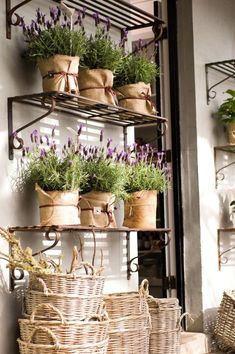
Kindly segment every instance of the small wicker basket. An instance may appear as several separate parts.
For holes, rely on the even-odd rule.
[[[36,307],[40,304],[50,304],[57,308],[62,314],[66,321],[80,321],[92,316],[98,313],[102,307],[103,299],[103,295],[96,295],[92,296],[68,294],[69,295],[54,293],[49,289],[48,289],[44,281],[40,278],[38,278],[43,288],[43,292],[32,290],[27,290],[25,294],[25,306],[27,315],[31,315]],[[55,315],[54,311],[49,310],[46,312],[42,309],[38,309],[36,317],[42,319],[58,319],[58,315]]]
[[[72,322],[66,321],[60,311],[50,304],[40,304],[35,309],[29,319],[19,319],[20,335],[22,341],[27,342],[30,338],[34,330],[39,327],[45,327],[52,331],[61,345],[77,345],[94,344],[98,342],[102,342],[108,338],[109,322],[107,312],[100,315],[95,315],[90,318],[83,321]],[[54,312],[59,316],[60,320],[36,320],[35,317],[39,310]],[[34,338],[37,343],[49,345],[53,344],[52,340],[45,331],[38,331],[34,334]]]
[[[221,303],[217,314],[216,321],[215,329],[214,331],[216,339],[218,345],[221,350],[228,351],[233,353],[235,350],[235,330],[234,332],[235,326],[235,290],[231,290],[229,291],[224,291]]]
[[[105,277],[100,275],[100,270],[96,271],[92,265],[88,263],[81,263],[79,267],[75,269],[73,273],[67,274],[60,273],[44,274],[30,273],[29,278],[29,289],[34,290],[40,291],[42,285],[38,282],[38,278],[41,278],[49,289],[54,293],[65,294],[75,294],[78,296],[88,296],[101,295],[103,292]],[[90,272],[90,274],[77,274],[74,272],[82,267],[84,267],[87,273]]]
[[[110,294],[104,298],[107,311],[110,319],[108,353],[113,354],[113,353],[124,354],[149,354],[150,319],[147,302],[145,297],[138,293],[134,292],[130,293],[126,293]]]
[[[78,345],[63,345],[58,342],[57,338],[53,332],[49,328],[45,327],[36,327],[27,342],[23,341],[20,339],[17,340],[19,345],[20,350],[20,354],[106,354],[107,352],[108,339],[98,343]],[[34,338],[38,332],[45,333],[51,340],[53,344],[41,344],[36,342]]]

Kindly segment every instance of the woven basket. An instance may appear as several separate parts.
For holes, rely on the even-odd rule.
[[[97,315],[92,316],[91,318],[84,321],[71,322],[65,320],[61,312],[50,304],[40,304],[35,309],[29,319],[19,319],[20,333],[21,338],[25,343],[29,340],[33,331],[39,327],[45,327],[52,331],[61,345],[78,345],[93,344],[104,341],[108,338],[109,322],[107,314]],[[60,319],[59,321],[55,320],[47,321],[49,320],[39,320],[35,319],[39,309],[46,311],[54,312],[58,315]],[[34,334],[35,342],[37,343],[49,345],[53,344],[51,339],[45,331],[39,331]]]
[[[27,290],[25,296],[25,300],[26,314],[31,315],[36,307],[40,304],[51,304],[59,310],[67,321],[79,321],[98,313],[102,306],[103,299],[103,295],[96,295],[92,296],[68,294],[69,295],[54,293],[50,291],[47,287],[44,281],[40,278],[38,279],[43,286],[43,291]],[[58,316],[55,317],[55,313],[50,310],[46,312],[41,309],[39,309],[37,313],[37,318],[44,319],[58,319]]]
[[[220,305],[216,319],[215,331],[214,331],[218,346],[220,347],[220,349],[234,352],[235,350],[235,294],[235,290],[231,290],[223,292],[223,297]]]
[[[107,311],[109,315],[110,321],[108,353],[129,354],[148,354],[149,352],[150,317],[148,310],[148,306],[145,297],[140,294],[135,292],[125,293],[111,294],[105,297],[105,303]]]
[[[149,308],[149,312],[151,317],[152,328],[151,329],[149,354],[161,354],[165,353],[170,354],[180,354],[181,325],[180,327],[181,319],[186,315],[181,316],[181,308],[179,305],[178,299],[174,298],[162,299],[154,298],[149,295],[149,284],[146,278],[142,283],[140,287],[140,292],[142,296],[146,296]]]
[[[139,293],[135,292],[131,292],[127,293],[117,293],[108,295],[104,297],[106,308],[107,311],[111,320],[114,319],[121,318],[119,317],[132,316],[139,315],[144,313],[148,313],[148,307],[147,303],[146,298],[140,295]]]
[[[105,277],[98,275],[94,268],[91,264],[82,262],[79,267],[80,269],[83,265],[86,271],[91,273],[87,275],[77,274],[74,272],[70,274],[52,273],[54,274],[42,274],[30,273],[29,278],[29,289],[34,290],[40,291],[42,286],[38,279],[39,278],[43,280],[46,285],[52,292],[62,294],[75,294],[78,296],[88,296],[101,295],[103,292]]]
[[[63,345],[59,343],[55,335],[52,331],[45,327],[37,327],[32,333],[28,341],[26,342],[19,339],[17,340],[19,345],[20,350],[20,354],[99,354],[106,354],[107,352],[108,339],[104,340],[103,342],[91,344],[77,345]],[[49,345],[41,344],[36,342],[34,338],[38,332],[42,332],[51,339],[53,344]]]

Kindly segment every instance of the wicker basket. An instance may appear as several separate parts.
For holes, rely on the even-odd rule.
[[[104,340],[103,342],[91,344],[75,345],[63,345],[58,342],[57,338],[53,332],[49,329],[45,327],[36,327],[27,342],[23,341],[20,339],[17,340],[19,345],[20,350],[20,354],[106,354],[107,352],[108,339]],[[41,344],[36,342],[34,338],[39,332],[43,333],[50,338],[53,344],[49,345]]]
[[[107,311],[111,320],[114,319],[121,318],[119,317],[132,316],[139,315],[144,313],[148,313],[148,307],[147,302],[145,297],[136,292],[131,292],[127,293],[117,293],[108,295],[104,297],[106,308]]]
[[[85,321],[73,322],[66,321],[60,311],[50,304],[40,304],[33,312],[29,319],[19,319],[20,333],[21,339],[25,342],[27,342],[31,336],[32,332],[39,327],[45,327],[52,331],[61,345],[78,345],[93,344],[104,341],[108,338],[109,321],[106,313],[99,315],[95,315]],[[35,317],[39,309],[46,311],[54,311],[58,315],[60,319],[59,321],[55,320],[48,321],[44,320],[36,320]],[[36,343],[50,345],[54,343],[45,331],[37,331],[34,336]]]
[[[49,290],[43,280],[39,278],[39,280],[43,286],[43,291],[27,290],[25,294],[25,306],[27,315],[31,315],[36,307],[40,304],[51,304],[59,310],[67,321],[80,321],[92,316],[98,313],[102,306],[103,300],[103,295],[96,295],[92,296],[68,294],[69,295],[54,293]],[[55,315],[54,311],[48,310],[46,313],[43,309],[39,309],[37,313],[37,318],[44,319],[58,319],[58,315]]]
[[[148,354],[149,352],[150,317],[146,300],[143,296],[138,293],[133,292],[131,293],[121,293],[105,296],[105,302],[107,311],[109,315],[110,323],[108,353],[129,354]]]
[[[223,297],[219,308],[216,320],[215,331],[214,331],[218,346],[221,348],[219,349],[235,352],[235,330],[234,332],[235,326],[235,290],[231,290],[223,292]]]
[[[142,283],[140,287],[140,292],[142,296],[146,296],[149,308],[149,312],[151,317],[152,328],[151,329],[149,354],[161,354],[165,353],[170,354],[180,354],[180,343],[181,325],[180,327],[181,319],[181,308],[179,305],[178,299],[174,298],[162,299],[155,298],[149,295],[149,286],[148,281],[146,278]]]
[[[29,288],[32,290],[40,291],[42,287],[41,283],[38,281],[38,277],[42,279],[46,285],[52,292],[62,294],[75,294],[78,296],[88,296],[101,295],[103,292],[105,277],[98,275],[100,271],[96,271],[92,265],[88,263],[81,263],[79,267],[75,269],[74,273],[68,274],[57,273],[49,274],[42,274],[30,273],[29,278]],[[75,271],[81,268],[83,266],[87,273],[90,272],[90,274],[76,274]]]

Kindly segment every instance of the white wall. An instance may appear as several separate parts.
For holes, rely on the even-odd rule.
[[[206,98],[206,88],[205,67],[206,63],[233,59],[235,51],[235,27],[234,22],[235,4],[233,0],[215,1],[205,0],[180,0],[178,4],[178,17],[179,37],[178,44],[179,54],[181,139],[182,157],[183,195],[184,225],[186,310],[192,313],[195,319],[194,329],[202,329],[204,316],[204,330],[209,331],[222,296],[222,291],[227,288],[234,288],[235,284],[234,275],[234,266],[229,265],[223,266],[220,272],[218,268],[217,227],[227,227],[221,216],[221,200],[225,200],[225,191],[215,188],[214,146],[225,144],[226,138],[223,129],[212,116],[224,98],[222,94],[226,88],[235,88],[235,81],[230,80],[216,88],[217,94],[216,98],[207,105]],[[210,83],[212,84],[224,78],[220,74],[210,71]]]
[[[6,39],[5,28],[5,4],[1,7],[0,16],[0,41],[1,45],[0,58],[0,66],[1,70],[0,81],[0,184],[0,227],[23,225],[31,225],[39,222],[36,196],[33,190],[20,193],[14,190],[12,184],[12,177],[17,165],[16,160],[8,161],[8,138],[7,115],[7,97],[37,92],[41,92],[41,79],[36,68],[21,58],[21,53],[24,43],[20,28],[12,28],[12,40]],[[103,235],[99,247],[105,248],[105,260],[107,280],[104,292],[130,291],[137,290],[138,279],[135,273],[128,282],[126,278],[126,240],[125,235],[113,234]],[[8,271],[6,267],[6,263],[2,260],[0,270],[0,354],[14,354],[18,353],[16,342],[17,330],[17,318],[21,313],[21,291],[19,290],[11,294],[8,291]],[[41,129],[50,128],[53,124],[57,125],[58,140],[62,141],[69,134],[67,128],[72,121],[63,116],[63,120],[58,119],[58,115],[54,113],[49,117],[55,121],[44,120],[37,127]],[[33,117],[37,117],[38,111],[29,106],[15,105],[14,116],[14,128],[20,126]],[[42,0],[38,0],[26,5],[18,12],[29,19],[38,7],[43,8],[47,2]],[[36,250],[42,245],[42,240],[39,235],[28,233],[20,236],[24,245],[29,245]],[[115,142],[122,142],[121,129],[106,126],[105,138],[111,136]],[[78,242],[77,236],[63,235],[62,242],[63,252]],[[131,256],[135,257],[137,250],[136,234],[131,234]],[[0,251],[8,252],[7,246],[0,237]],[[24,138],[36,127],[34,126],[22,134]],[[89,250],[90,244],[89,236],[84,246]],[[75,130],[79,120],[75,119],[72,124]],[[87,258],[91,256],[92,249],[87,252]],[[121,215],[119,215],[119,224],[121,223]],[[130,131],[130,139],[134,138]],[[65,262],[68,258],[66,253]]]

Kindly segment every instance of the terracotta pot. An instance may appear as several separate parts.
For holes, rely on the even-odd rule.
[[[36,186],[36,190],[38,194],[39,205],[40,211],[40,224],[48,226],[51,225],[76,225],[80,224],[80,218],[79,216],[80,212],[78,204],[79,200],[79,191],[45,191],[41,189],[37,184]]]
[[[78,82],[77,80],[79,68],[79,62],[80,58],[76,56],[77,57],[73,57],[64,55],[56,55],[47,59],[39,60],[38,62],[38,66],[43,79],[43,92],[54,91],[58,91],[67,92],[75,94],[78,94]]]
[[[124,219],[123,226],[131,228],[156,228],[156,220],[157,198],[157,191],[140,191],[136,192],[130,194],[130,198],[124,203]]]

